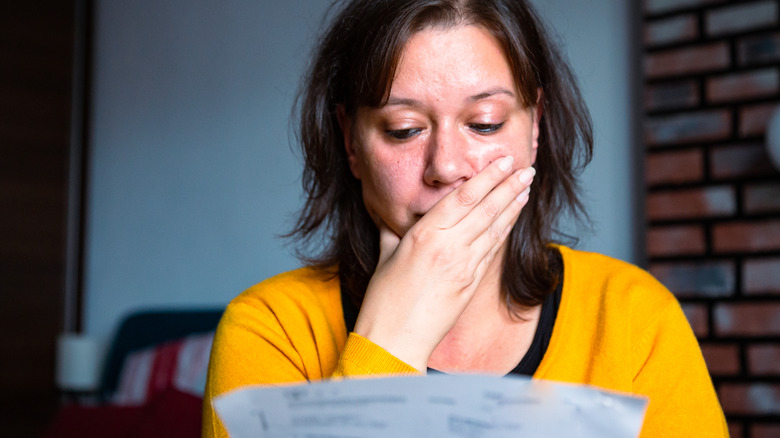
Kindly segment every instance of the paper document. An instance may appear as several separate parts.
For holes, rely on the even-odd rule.
[[[509,437],[566,437],[633,438],[639,435],[647,403],[647,399],[603,390],[588,386],[556,383],[515,376],[500,377],[476,375],[455,375],[436,374],[427,376],[338,380],[279,386],[246,387],[222,395],[214,400],[214,406],[232,438],[265,437],[335,438],[392,437],[453,437],[476,438]]]

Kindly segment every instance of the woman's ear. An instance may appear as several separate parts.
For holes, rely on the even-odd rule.
[[[350,169],[354,177],[359,180],[361,178],[359,168],[357,153],[353,140],[352,125],[353,122],[346,113],[345,107],[342,103],[337,106],[337,120],[343,135],[344,141],[344,145]]]
[[[537,99],[536,103],[533,107],[532,112],[532,155],[533,159],[532,162],[535,162],[538,149],[538,145],[539,129],[541,119],[543,111],[543,91],[540,86],[537,90]]]

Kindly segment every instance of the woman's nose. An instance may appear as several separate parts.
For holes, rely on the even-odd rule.
[[[476,173],[472,163],[473,159],[468,142],[464,135],[454,127],[441,127],[435,130],[429,141],[426,153],[426,164],[424,176],[425,183],[431,186],[439,186],[458,185],[468,180]]]

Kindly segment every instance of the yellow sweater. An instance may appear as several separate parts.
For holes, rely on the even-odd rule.
[[[548,348],[533,378],[595,385],[604,388],[648,396],[650,400],[641,437],[728,437],[725,419],[695,337],[674,296],[646,272],[634,266],[600,255],[560,247],[564,268],[562,299]],[[411,374],[418,371],[355,333],[347,335],[342,311],[339,281],[333,274],[305,268],[275,276],[249,289],[233,300],[227,308],[215,335],[204,402],[203,437],[228,436],[211,406],[211,398],[244,385],[307,381],[336,376]]]

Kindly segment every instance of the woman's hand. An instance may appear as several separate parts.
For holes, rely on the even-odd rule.
[[[443,198],[401,238],[383,224],[379,225],[380,237],[380,255],[377,268],[368,286],[355,328],[355,332],[377,344],[395,356],[421,371],[425,370],[431,353],[454,325],[471,300],[494,259],[498,256],[522,208],[527,202],[531,182],[535,173],[533,168],[512,172],[513,157],[505,157],[492,163],[478,174]]]

